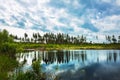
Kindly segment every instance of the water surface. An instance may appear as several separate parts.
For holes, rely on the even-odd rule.
[[[41,59],[41,63],[40,64],[42,67],[42,71],[51,75],[56,76],[57,76],[59,80],[120,80],[120,50],[65,50],[59,51],[53,50],[55,51],[36,51],[24,53],[20,53],[16,55],[18,61],[21,63],[25,61],[26,61],[23,66],[22,69],[22,70],[26,71],[27,70],[31,70],[31,66],[32,62],[36,60]]]

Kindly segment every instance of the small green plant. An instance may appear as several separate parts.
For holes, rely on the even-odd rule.
[[[16,77],[16,78],[13,79],[17,80],[35,80],[36,77],[35,76],[33,72],[29,71],[25,72],[26,73],[22,72],[19,72]]]
[[[39,60],[37,61],[33,61],[32,65],[32,69],[34,69],[26,72],[20,71],[18,73],[14,73],[11,77],[10,80],[45,80],[46,78],[45,74],[41,72],[40,61]]]
[[[38,75],[39,75],[40,71],[40,62],[38,61],[33,61],[32,66],[34,72]]]

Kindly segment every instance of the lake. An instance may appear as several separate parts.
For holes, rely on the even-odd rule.
[[[56,75],[58,78],[58,80],[120,80],[120,50],[62,50],[58,51],[55,50],[51,51],[35,51],[23,53],[20,53],[16,55],[17,60],[20,63],[24,62],[23,67],[22,65],[22,70],[25,71],[33,69],[31,67],[32,62],[37,60],[39,59],[41,60],[40,64],[43,72],[45,72],[47,75],[52,75],[52,77],[50,77],[48,76],[48,80],[52,80]]]

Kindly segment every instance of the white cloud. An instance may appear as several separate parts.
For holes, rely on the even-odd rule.
[[[120,26],[119,22],[120,20],[120,16],[119,15],[117,16],[118,15],[114,15],[112,16],[108,16],[101,19],[95,20],[91,20],[94,25],[98,28],[100,28],[98,29],[102,32],[105,31],[110,31],[112,34],[111,30],[120,30]]]

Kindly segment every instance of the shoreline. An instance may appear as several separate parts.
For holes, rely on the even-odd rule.
[[[42,51],[57,50],[120,50],[120,44],[45,44],[31,43],[22,43],[18,44],[20,43],[15,43],[17,51],[17,52],[26,51],[33,51],[38,50]]]
[[[36,48],[38,49],[33,48],[31,49],[24,49],[24,51],[46,51],[59,50],[120,50],[120,49],[114,48],[69,48],[71,49],[67,48],[59,49],[54,48],[50,49],[52,48],[42,49],[38,48],[40,49]]]

